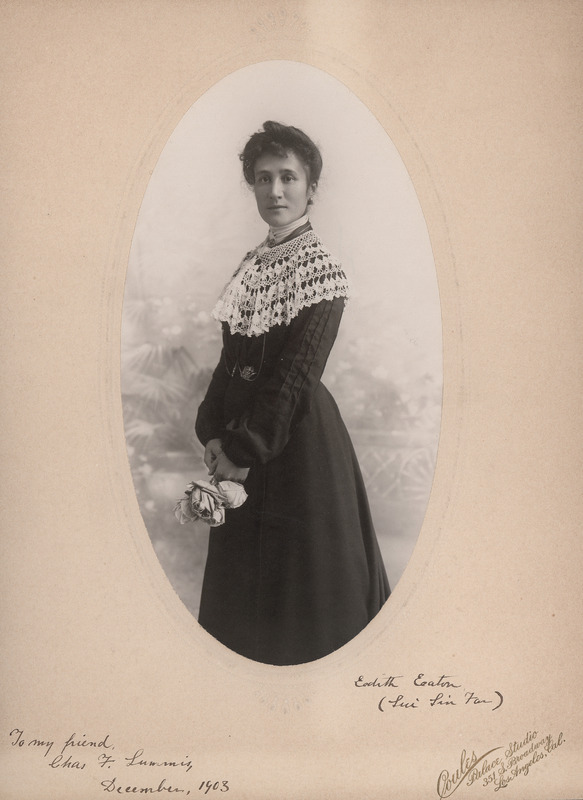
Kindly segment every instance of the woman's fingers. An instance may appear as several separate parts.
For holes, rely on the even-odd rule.
[[[213,473],[211,471],[216,467],[216,462],[218,457],[222,452],[221,442],[220,439],[212,439],[206,445],[203,459],[206,466],[209,471],[209,475]]]
[[[216,457],[209,455],[209,457],[205,456],[204,461],[205,464],[209,472],[209,474],[212,474],[216,465]]]
[[[250,468],[239,467],[229,460],[225,454],[221,453],[217,458],[213,466],[213,476],[216,482],[227,481],[243,482],[246,478]]]

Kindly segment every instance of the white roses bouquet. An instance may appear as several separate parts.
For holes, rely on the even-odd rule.
[[[175,517],[182,525],[199,519],[214,527],[223,524],[225,520],[225,508],[237,508],[245,502],[247,495],[242,485],[232,481],[222,481],[215,484],[200,480],[189,483],[185,491],[185,496],[177,501],[174,510]]]

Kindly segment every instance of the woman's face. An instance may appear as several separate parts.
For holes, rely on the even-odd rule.
[[[309,184],[307,171],[303,164],[293,151],[288,151],[285,156],[266,154],[258,158],[254,166],[255,182],[253,187],[259,213],[263,220],[271,226],[278,227],[290,224],[305,214],[309,198],[315,193],[316,183]]]

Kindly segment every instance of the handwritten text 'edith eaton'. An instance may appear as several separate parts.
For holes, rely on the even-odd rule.
[[[361,675],[353,682],[356,688],[391,689],[397,690],[381,696],[377,704],[378,710],[382,712],[387,708],[416,709],[422,707],[486,706],[490,706],[492,710],[496,710],[503,704],[503,697],[500,692],[494,691],[492,697],[479,696],[472,690],[466,690],[461,683],[454,682],[455,676],[443,674],[438,677],[428,677],[423,673],[419,673],[412,681],[404,679],[404,675],[383,675],[370,680]],[[402,693],[409,690],[408,695]],[[402,685],[403,691],[399,691]]]

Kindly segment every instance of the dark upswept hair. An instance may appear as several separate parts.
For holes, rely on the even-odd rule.
[[[266,153],[279,156],[285,156],[289,151],[293,151],[302,162],[307,170],[309,183],[318,182],[322,168],[322,159],[319,149],[309,137],[301,129],[272,121],[266,121],[263,125],[263,130],[252,134],[239,157],[242,162],[244,178],[251,187],[255,182],[254,170],[256,161]]]

